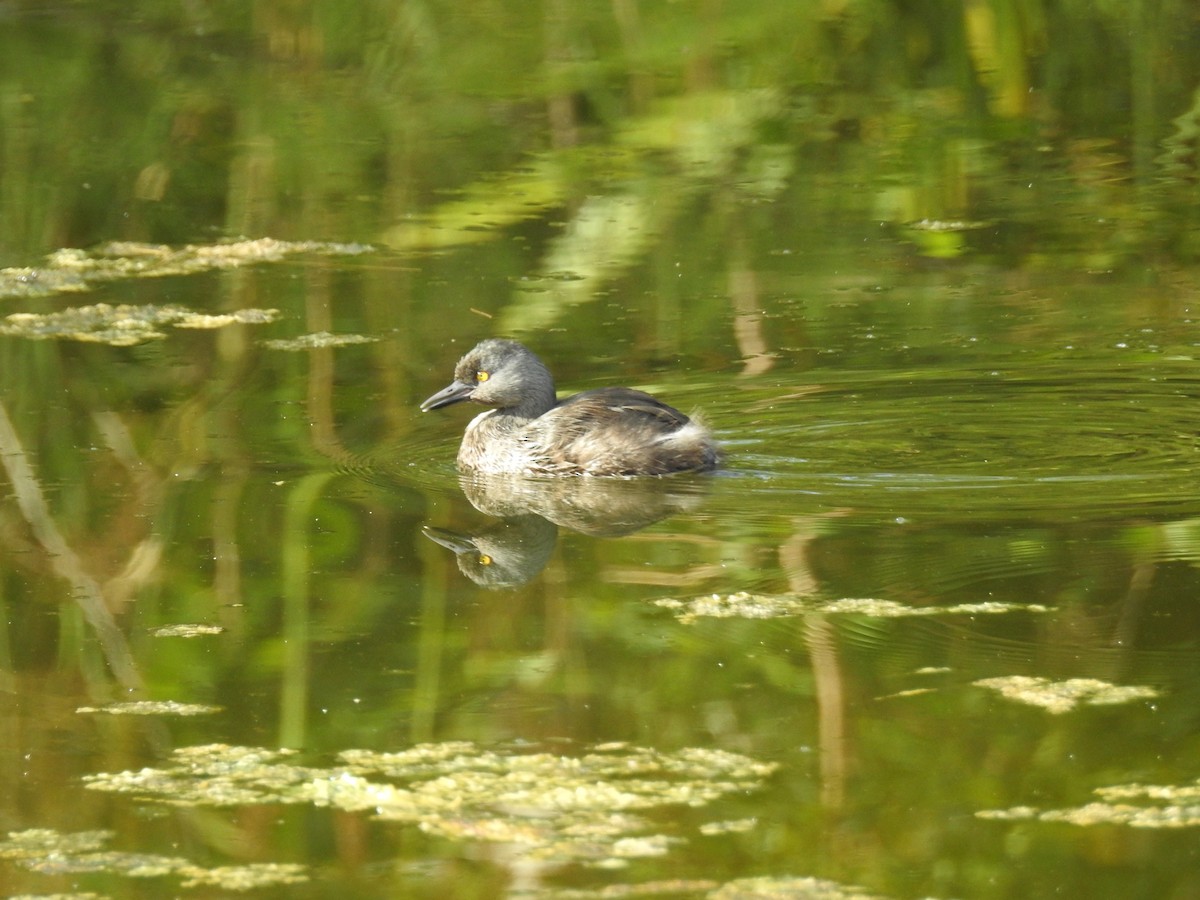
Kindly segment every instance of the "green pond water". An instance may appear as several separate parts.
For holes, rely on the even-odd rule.
[[[318,3],[0,5],[0,897],[166,897],[1186,898],[1200,896],[1200,173],[1200,23],[1188,2],[878,3]],[[473,407],[419,413],[467,348],[490,335],[521,339],[548,363],[562,392],[626,383],[704,417],[724,445],[728,463],[713,475],[643,480],[490,480],[460,476],[453,459]]]

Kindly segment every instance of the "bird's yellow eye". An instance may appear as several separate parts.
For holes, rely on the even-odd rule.
[[[486,382],[490,378],[490,374],[486,371],[480,371],[476,373],[476,382]]]
[[[485,566],[490,566],[493,561],[491,557],[485,554],[481,554],[478,560],[480,565]]]

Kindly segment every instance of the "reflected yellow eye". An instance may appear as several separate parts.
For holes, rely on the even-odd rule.
[[[476,373],[476,378],[477,382],[486,382],[490,378],[490,374],[486,371],[480,371]]]
[[[493,561],[491,557],[485,554],[481,554],[478,560],[479,564],[483,566],[490,566]]]

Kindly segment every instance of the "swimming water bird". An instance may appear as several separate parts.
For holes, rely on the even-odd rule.
[[[457,459],[460,468],[487,474],[639,476],[714,469],[720,460],[720,451],[708,428],[647,393],[624,387],[598,388],[558,400],[551,374],[539,358],[522,344],[511,340],[487,339],[478,344],[457,363],[453,383],[420,404],[423,412],[468,400],[494,408],[475,417],[467,426]]]

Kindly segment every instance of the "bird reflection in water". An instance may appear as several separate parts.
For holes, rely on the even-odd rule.
[[[428,538],[454,552],[461,572],[481,587],[496,589],[517,587],[537,576],[551,559],[559,527],[597,537],[614,537],[631,534],[671,515],[695,511],[703,500],[708,479],[701,477],[624,480],[530,478],[519,476],[488,476],[473,474],[461,476],[460,484],[468,500],[479,511],[499,520],[470,535],[429,526],[422,530]]]

